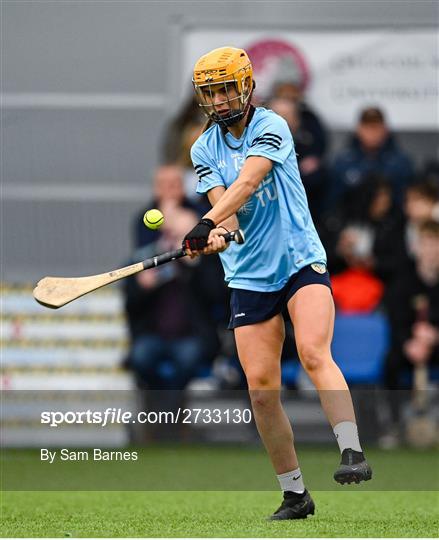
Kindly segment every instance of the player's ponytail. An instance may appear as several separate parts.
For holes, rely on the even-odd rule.
[[[213,124],[214,122],[210,117],[205,124],[202,130],[202,133],[206,132]]]

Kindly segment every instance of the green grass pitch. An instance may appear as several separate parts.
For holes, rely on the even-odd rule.
[[[436,484],[437,451],[416,453],[405,451],[385,453],[370,450],[368,454],[377,476],[375,485],[373,480],[363,486],[339,486],[322,482],[330,473],[338,457],[336,451],[325,449],[300,449],[301,462],[307,484],[311,486],[317,513],[305,520],[285,522],[269,522],[264,519],[279,505],[281,497],[276,487],[267,457],[259,449],[207,448],[174,448],[143,449],[145,468],[136,470],[140,478],[156,468],[158,477],[151,480],[156,489],[166,472],[176,476],[180,483],[188,481],[190,470],[193,475],[208,474],[209,468],[217,473],[216,485],[207,490],[191,489],[189,484],[180,484],[180,489],[168,491],[3,491],[1,509],[2,537],[436,537],[439,529],[439,496],[437,490],[432,489]],[[380,478],[392,463],[396,463],[396,470],[402,478],[411,470],[435,479],[423,490],[407,491],[414,488],[414,475],[404,490],[386,490]],[[30,470],[29,465],[35,457],[35,451],[2,451],[2,472],[12,471],[15,476]],[[220,479],[237,462],[249,476],[242,476],[242,491],[224,489],[227,484]],[[251,476],[259,476],[269,483],[268,491],[261,491],[259,483],[251,484]],[[106,471],[110,476],[114,469],[114,464],[107,464],[95,478],[100,481]],[[75,470],[90,475],[95,468]],[[162,470],[157,467],[162,462],[166,463]],[[204,459],[206,467],[198,467]],[[164,484],[170,485],[169,478]]]
[[[437,511],[439,503],[438,495],[433,492],[373,492],[351,493],[313,492],[316,504],[316,515],[305,520],[286,522],[267,522],[263,518],[276,508],[280,498],[278,492],[36,492],[9,492],[3,495],[3,537],[235,537],[436,537],[439,525]]]

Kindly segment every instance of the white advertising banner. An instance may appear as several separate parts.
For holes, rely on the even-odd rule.
[[[292,80],[304,88],[307,100],[329,127],[341,129],[351,129],[355,123],[360,110],[367,106],[378,106],[383,109],[393,130],[437,130],[439,126],[439,104],[438,97],[439,69],[439,32],[435,30],[410,31],[394,30],[364,31],[347,32],[343,31],[277,32],[216,30],[189,30],[184,34],[182,51],[184,75],[189,78],[194,64],[201,55],[214,48],[229,45],[247,49],[253,64],[258,96],[262,99],[267,97],[275,82]]]

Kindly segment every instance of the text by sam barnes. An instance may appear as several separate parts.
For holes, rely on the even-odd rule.
[[[66,448],[59,450],[51,450],[42,448],[40,451],[40,460],[53,464],[56,460],[63,461],[138,461],[138,453],[135,451],[112,451],[96,448],[88,450],[70,450]]]

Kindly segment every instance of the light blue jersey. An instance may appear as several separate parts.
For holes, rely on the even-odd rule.
[[[300,176],[292,136],[285,120],[272,111],[261,108],[256,108],[251,119],[239,140],[235,139],[229,132],[225,136],[229,145],[239,149],[231,149],[225,143],[221,128],[215,124],[199,137],[192,147],[191,154],[193,164],[199,178],[197,192],[203,194],[217,186],[229,187],[237,178],[246,158],[250,156],[263,156],[274,162],[272,169],[249,200],[237,212],[240,228],[244,231],[246,240],[243,245],[232,244],[220,256],[225,272],[225,279],[232,288],[269,292],[281,289],[292,275],[311,263],[326,263],[326,255],[310,215],[305,192]]]

